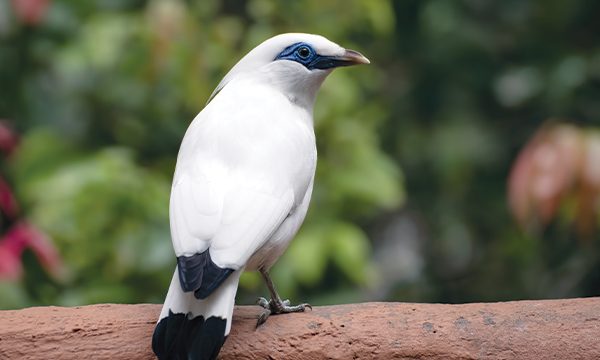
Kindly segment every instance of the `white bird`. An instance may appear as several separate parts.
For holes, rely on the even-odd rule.
[[[366,57],[355,51],[345,49],[321,36],[309,34],[291,33],[276,36],[265,41],[252,50],[233,67],[216,88],[205,107],[191,123],[181,144],[172,186],[170,202],[170,226],[177,264],[152,340],[153,350],[159,359],[215,359],[230,331],[234,302],[240,276],[243,271],[258,270],[265,279],[271,295],[270,301],[260,299],[259,304],[265,308],[256,325],[263,323],[270,314],[304,311],[308,304],[293,306],[279,297],[267,272],[285,250],[304,220],[311,197],[317,156],[313,123],[313,108],[317,92],[325,78],[336,67],[369,63]]]

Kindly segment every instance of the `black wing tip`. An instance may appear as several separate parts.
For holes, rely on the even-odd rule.
[[[234,270],[230,268],[221,268],[212,261],[208,248],[206,251],[189,256],[181,256],[177,257],[178,269],[180,284],[184,292],[194,291],[196,299],[204,299],[210,295],[213,291],[221,285]]]
[[[208,297],[215,289],[221,285],[234,270],[229,268],[222,269],[218,267],[211,262],[205,270],[204,280],[201,286],[196,290],[195,290],[194,294],[197,299],[204,299]],[[216,269],[212,269],[214,265]]]
[[[216,359],[226,339],[225,332],[227,320],[222,318],[213,316],[209,317],[205,320],[203,316],[192,318],[185,314],[181,313],[174,314],[170,311],[168,316],[160,320],[155,328],[152,340],[152,347],[153,351],[159,360],[181,360],[185,359],[206,360],[211,360]]]

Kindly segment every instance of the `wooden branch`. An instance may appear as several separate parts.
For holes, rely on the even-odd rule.
[[[235,308],[232,332],[221,353],[221,359],[481,359],[600,359],[600,298],[465,304],[460,305],[394,303],[370,303],[317,307],[305,313],[269,317],[267,324],[255,329],[259,308],[254,306],[243,306]],[[160,305],[118,305],[104,304],[71,308],[51,307],[39,307],[13,311],[0,311],[0,359],[154,359],[149,343]]]

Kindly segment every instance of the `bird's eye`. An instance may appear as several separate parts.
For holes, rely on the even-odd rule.
[[[305,59],[309,57],[311,53],[310,49],[308,47],[304,46],[298,48],[297,53],[302,59]]]

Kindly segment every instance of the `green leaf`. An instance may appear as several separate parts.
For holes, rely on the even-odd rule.
[[[320,227],[307,227],[294,239],[284,257],[285,261],[292,270],[294,278],[300,283],[306,285],[315,285],[321,278],[323,274],[327,260],[326,231]]]
[[[328,232],[329,248],[329,253],[337,267],[349,278],[357,284],[364,284],[368,276],[367,268],[371,251],[370,247],[370,243],[366,235],[361,229],[354,225],[349,223],[338,223],[330,227]]]

